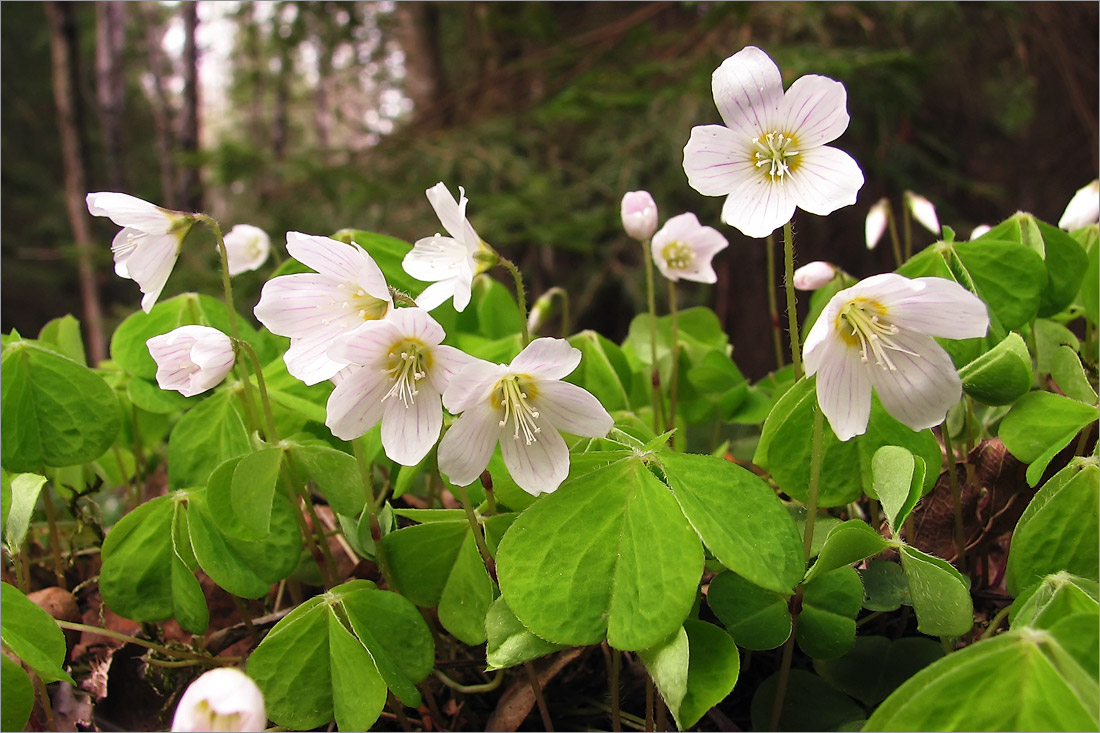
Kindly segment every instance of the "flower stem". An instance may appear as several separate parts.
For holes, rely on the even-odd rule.
[[[260,363],[258,357],[252,347],[245,341],[238,339],[237,344],[247,355],[251,364],[253,373],[256,375],[257,385],[267,427],[266,432],[268,441],[277,443],[279,439],[273,416],[271,405]],[[250,382],[246,375],[244,380],[247,391],[250,387]]]
[[[228,314],[230,335],[234,341],[239,341],[239,336],[237,321],[237,315],[234,303],[228,265],[228,256],[222,232],[217,221],[204,214],[196,214],[195,218],[209,226],[215,237],[220,257],[223,287]]]
[[[780,669],[778,673],[777,685],[770,718],[767,730],[772,731],[778,731],[786,695],[792,663],[797,628],[801,607],[801,588],[790,600],[791,619],[792,621],[790,634],[783,647]]]
[[[652,376],[651,377],[654,432],[661,433],[663,405],[660,390],[660,381],[657,354],[657,324],[655,288],[652,255],[649,239],[642,243],[645,263],[647,298],[650,319],[650,344]]]
[[[528,315],[525,290],[521,274],[515,264],[508,259],[498,255],[500,264],[510,272],[514,280],[517,299],[520,311],[521,323],[522,343],[525,348],[530,341],[530,336],[528,328]]]
[[[51,551],[53,558],[55,576],[59,587],[65,588],[64,564],[62,559],[60,545],[60,535],[58,530],[55,509],[51,495],[47,488],[42,498],[48,524]]]
[[[553,733],[555,729],[547,706],[541,685],[532,663],[528,660],[523,663],[528,677],[531,688],[539,710],[543,725],[543,730],[549,733]]]
[[[944,453],[945,469],[948,475],[948,479],[952,494],[954,514],[954,521],[956,552],[956,564],[961,567],[965,567],[965,538],[961,498],[961,491],[955,466],[957,459],[953,447],[948,426],[945,421],[942,427],[941,434],[944,444]]]
[[[677,407],[680,346],[678,342],[678,311],[675,280],[668,280],[668,293],[669,309],[671,316],[672,342],[672,364],[669,388],[669,412],[666,430],[672,430],[676,428],[675,419]]]
[[[903,202],[902,210],[903,218],[904,246],[904,255],[906,260],[911,256],[912,248],[912,228],[910,211],[908,206]]]
[[[158,652],[164,655],[186,659],[192,659],[216,665],[235,664],[241,662],[242,657],[216,657],[180,650],[171,649],[156,643],[141,639],[108,629],[81,623],[70,622],[54,619],[55,623],[63,629],[92,633],[141,646]]]
[[[462,486],[456,486],[455,488],[465,513],[476,543],[488,573],[495,578],[495,563],[486,543],[481,526],[472,507],[466,488]]]
[[[799,329],[797,320],[796,299],[794,287],[794,250],[793,231],[791,223],[787,222],[784,226],[784,255],[786,302],[791,353],[795,381],[801,378],[803,373],[801,354]]]
[[[900,267],[905,260],[903,256],[897,229],[896,219],[889,201],[887,200],[886,211],[889,230],[896,267]]]
[[[611,657],[611,666],[609,678],[609,687],[610,697],[612,730],[616,733],[621,733],[622,729],[620,711],[620,691],[621,651],[610,647]]]
[[[380,522],[378,517],[379,509],[376,505],[369,463],[365,459],[362,443],[362,438],[352,441],[355,457],[359,467],[361,479],[365,493],[366,507],[371,536],[374,543],[376,563],[386,582],[388,588],[392,590],[396,588],[391,575],[387,556],[382,544],[382,534]]]
[[[805,559],[808,565],[810,557],[815,524],[818,508],[819,488],[822,462],[824,423],[823,412],[819,406],[814,410],[814,417],[811,441],[811,462],[807,501],[807,513],[804,528],[803,546]]]
[[[783,367],[785,363],[780,321],[777,302],[775,279],[775,243],[773,235],[769,234],[765,241],[767,291],[769,314],[772,327],[773,344],[775,351],[777,369]]]

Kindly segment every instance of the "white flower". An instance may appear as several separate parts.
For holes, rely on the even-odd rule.
[[[478,259],[478,254],[487,253],[488,249],[465,216],[467,201],[463,188],[459,186],[460,196],[457,203],[444,183],[440,182],[425,192],[444,228],[452,236],[448,237],[439,234],[418,240],[402,262],[403,270],[416,279],[432,283],[416,299],[417,306],[430,311],[451,297],[457,311],[462,312],[470,301],[473,276],[486,269]]]
[[[724,236],[712,227],[702,226],[694,214],[685,213],[669,219],[661,229],[652,237],[651,246],[654,261],[661,274],[673,281],[684,279],[705,283],[715,283],[717,279],[711,261],[715,254],[728,246],[728,242]]]
[[[384,275],[369,254],[357,245],[344,243],[325,237],[288,232],[287,248],[290,255],[317,272],[285,275],[271,279],[263,287],[260,300],[254,310],[256,317],[273,333],[289,337],[292,342],[284,357],[289,373],[309,385],[331,378],[346,365],[330,358],[326,353],[332,341],[339,335],[353,330],[365,322],[382,318],[392,307],[392,299]]]
[[[512,478],[523,489],[534,496],[555,491],[568,474],[569,452],[559,431],[581,436],[598,437],[606,435],[614,421],[596,398],[584,389],[560,380],[574,370],[581,360],[581,352],[562,339],[541,338],[533,341],[507,366],[477,360],[458,373],[444,394],[443,401],[449,412],[460,415],[443,437],[438,450],[439,468],[453,483],[464,486],[474,482],[486,467],[499,440],[505,464]]]
[[[802,291],[812,291],[820,289],[830,283],[836,274],[836,267],[828,262],[816,261],[800,267],[794,272],[793,283],[795,288]]]
[[[983,301],[953,281],[932,277],[910,279],[891,273],[870,277],[833,296],[805,340],[804,358],[807,375],[817,374],[817,399],[835,434],[843,442],[866,431],[873,387],[885,409],[894,417],[914,430],[922,430],[941,423],[947,411],[961,398],[961,382],[950,358],[932,337],[959,339],[982,337],[986,332],[989,317]]]
[[[849,123],[845,89],[841,83],[815,74],[799,78],[784,95],[782,78],[776,64],[759,48],[749,46],[725,60],[712,76],[713,99],[726,125],[696,126],[684,150],[684,168],[691,186],[706,196],[727,195],[721,219],[751,237],[764,237],[791,220],[796,207],[821,216],[853,203],[865,179],[857,164],[848,154],[826,145],[843,133]]]
[[[989,232],[992,228],[988,225],[984,224],[980,224],[974,228],[969,237],[968,241],[972,241],[980,237]]]
[[[327,352],[332,359],[358,366],[339,380],[328,401],[326,423],[335,436],[343,440],[354,440],[381,421],[381,439],[387,456],[398,463],[409,466],[418,464],[437,441],[442,425],[442,395],[455,374],[474,359],[455,348],[439,344],[445,336],[444,330],[427,312],[418,308],[401,308],[393,311],[383,319],[365,323],[352,332],[337,337]]]
[[[180,245],[194,222],[193,216],[180,212],[168,210],[127,194],[112,192],[87,193],[86,204],[91,215],[107,217],[122,228],[113,239],[112,246],[116,275],[136,281],[143,295],[141,307],[147,314],[154,306],[172,271],[180,250]]]
[[[1078,190],[1071,199],[1059,221],[1059,228],[1068,231],[1073,231],[1098,222],[1100,218],[1100,180],[1096,180]]]
[[[244,224],[237,224],[224,237],[224,242],[227,252],[229,276],[234,276],[246,271],[253,271],[262,266],[269,256],[271,244],[270,239],[265,231],[255,226]]]
[[[263,731],[268,724],[263,694],[253,680],[244,673],[232,667],[223,667],[207,671],[190,684],[180,699],[170,730],[182,732],[232,731]]]
[[[624,229],[630,237],[641,242],[650,239],[657,229],[658,219],[658,212],[657,207],[651,195],[645,191],[633,191],[625,194],[621,203],[621,216]]]
[[[904,194],[905,204],[909,209],[914,219],[936,236],[942,233],[934,205],[927,198],[907,190]]]
[[[877,202],[870,208],[865,221],[865,242],[868,250],[873,250],[877,245],[886,229],[888,222],[889,200],[884,197]]]
[[[206,391],[219,384],[232,368],[235,358],[232,343],[229,337],[217,329],[199,325],[185,325],[165,334],[147,339],[146,345],[157,366],[156,379],[161,389],[179,391],[184,397],[190,397]]]

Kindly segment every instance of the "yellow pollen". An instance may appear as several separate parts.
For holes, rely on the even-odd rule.
[[[769,132],[764,135],[753,138],[752,142],[756,149],[751,162],[774,182],[781,183],[798,167],[800,152],[797,148],[797,142],[793,134],[780,132]]]
[[[382,401],[394,396],[398,396],[406,407],[412,406],[418,393],[417,383],[426,377],[426,373],[431,365],[431,351],[423,342],[417,339],[410,338],[394,343],[388,353],[383,371],[393,381],[390,390],[383,396]]]
[[[537,434],[542,431],[535,421],[541,415],[534,407],[532,403],[536,396],[536,390],[530,378],[525,375],[509,375],[498,381],[493,390],[491,399],[493,407],[502,409],[504,414],[499,423],[499,427],[505,427],[511,419],[514,423],[513,437],[518,440],[521,434],[527,445],[535,443]]]
[[[695,257],[694,250],[689,246],[677,240],[666,245],[661,251],[661,255],[669,269],[678,270],[686,270],[693,264]]]
[[[837,332],[847,345],[859,348],[862,362],[867,364],[872,357],[879,367],[893,371],[897,369],[889,353],[891,351],[902,353],[915,357],[919,355],[899,345],[893,338],[900,332],[899,328],[888,320],[888,309],[880,303],[863,297],[857,297],[847,303],[840,311],[834,323]]]

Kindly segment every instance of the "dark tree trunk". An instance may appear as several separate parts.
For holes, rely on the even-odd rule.
[[[96,41],[96,92],[103,135],[103,146],[108,185],[111,190],[124,192],[127,188],[126,184],[123,137],[125,90],[123,71],[126,13],[125,3],[115,0],[97,2]]]
[[[151,73],[151,85],[147,90],[155,129],[162,190],[161,205],[171,209],[184,209],[181,196],[175,154],[174,110],[169,99],[166,83],[172,72],[171,65],[162,48],[163,30],[157,7],[151,3],[142,3],[145,29],[145,48],[148,66]]]
[[[202,211],[203,205],[198,156],[199,148],[199,114],[198,59],[196,40],[198,20],[196,2],[186,2],[181,5],[185,31],[185,40],[183,58],[184,85],[182,110],[180,119],[179,144],[184,158],[182,168],[181,186],[185,208],[190,211]]]

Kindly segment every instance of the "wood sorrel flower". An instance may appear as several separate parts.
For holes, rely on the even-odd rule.
[[[488,269],[488,264],[493,258],[491,251],[482,241],[466,217],[465,212],[468,201],[463,188],[459,186],[460,196],[457,203],[443,182],[427,190],[426,195],[445,229],[451,236],[446,237],[439,234],[418,240],[402,262],[403,270],[416,279],[432,283],[416,299],[417,306],[430,311],[451,297],[456,311],[462,312],[470,301],[472,282],[475,275]]]
[[[263,694],[253,680],[244,673],[232,667],[222,667],[205,672],[188,686],[180,700],[173,719],[171,730],[182,732],[220,731],[261,731],[267,727],[267,718]]]
[[[211,389],[222,381],[231,369],[235,359],[232,343],[229,337],[217,329],[199,325],[186,325],[162,335],[147,339],[146,345],[157,366],[156,379],[161,389],[179,391],[184,397],[190,397]]]
[[[867,250],[872,250],[876,247],[887,227],[888,221],[889,200],[884,197],[875,203],[868,212],[865,222],[865,242]]]
[[[941,235],[941,230],[935,207],[928,199],[911,191],[905,191],[904,196],[905,204],[909,209],[914,219],[924,227],[937,236]]]
[[[237,224],[224,237],[224,242],[227,252],[228,272],[231,277],[246,271],[253,271],[262,266],[269,256],[271,245],[270,239],[265,231],[255,226],[244,224]]]
[[[91,215],[107,217],[122,228],[113,239],[112,246],[116,275],[136,281],[143,295],[141,307],[147,313],[152,309],[164,287],[178,257],[182,241],[196,221],[192,215],[162,208],[131,195],[114,192],[87,193],[86,204]]]
[[[579,436],[598,437],[606,435],[613,425],[613,419],[593,395],[581,388],[560,380],[574,370],[581,360],[581,352],[562,339],[542,338],[532,341],[508,366],[476,360],[458,373],[444,393],[443,402],[449,411],[460,415],[442,439],[438,448],[439,468],[455,484],[465,486],[476,480],[488,464],[498,441],[506,467],[518,486],[532,495],[554,492],[567,476],[569,467],[569,451],[558,430]]]
[[[326,423],[335,436],[343,440],[354,440],[381,421],[381,439],[387,456],[398,463],[409,466],[418,464],[437,441],[442,425],[442,395],[456,373],[474,359],[453,347],[440,345],[445,335],[443,328],[425,311],[418,308],[401,308],[393,311],[383,319],[365,323],[349,333],[338,336],[328,350],[330,358],[356,366],[339,380],[328,401]]]
[[[711,263],[713,256],[729,245],[724,236],[712,227],[701,225],[693,213],[685,213],[669,219],[661,229],[652,237],[651,246],[654,261],[661,274],[672,281],[689,280],[705,283],[715,283],[717,278]]]
[[[336,336],[353,330],[364,322],[383,318],[392,307],[392,299],[384,275],[369,254],[357,245],[343,243],[326,237],[287,232],[287,248],[290,255],[317,272],[285,275],[271,279],[264,286],[253,314],[273,333],[289,337],[292,342],[284,357],[288,372],[309,386],[334,376],[345,364],[329,357],[326,352]]]
[[[764,237],[791,220],[796,207],[821,216],[853,203],[864,179],[857,163],[847,154],[826,144],[841,135],[849,123],[845,89],[838,81],[815,75],[802,76],[784,94],[782,78],[776,64],[759,48],[748,46],[724,61],[711,77],[714,101],[726,125],[695,126],[684,150],[684,167],[690,185],[703,195],[726,197],[721,220],[751,237]]]
[[[1059,228],[1068,231],[1073,231],[1098,222],[1100,218],[1100,180],[1096,180],[1078,190],[1070,200],[1059,221]]]
[[[961,382],[949,356],[932,337],[960,339],[982,337],[986,332],[989,320],[986,306],[980,299],[953,281],[932,277],[910,279],[891,273],[873,276],[837,293],[828,303],[805,340],[804,359],[807,375],[817,374],[817,399],[835,434],[843,442],[866,431],[873,387],[884,407],[893,417],[917,431],[942,423],[946,413],[961,397]]]
[[[651,195],[645,191],[633,191],[625,194],[621,203],[621,216],[624,229],[630,237],[641,242],[650,239],[657,229],[658,219],[658,212],[657,207]]]
[[[830,283],[835,276],[837,271],[836,267],[830,263],[821,261],[814,261],[798,268],[793,275],[793,283],[795,288],[802,291],[812,291],[820,289]]]

